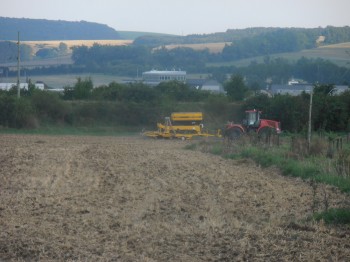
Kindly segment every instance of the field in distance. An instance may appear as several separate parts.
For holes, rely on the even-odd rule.
[[[182,47],[190,48],[197,51],[202,50],[208,49],[210,53],[221,53],[226,44],[227,45],[232,44],[229,42],[219,42],[217,43],[208,43],[190,44],[175,44],[165,45],[164,47],[169,50],[177,48]],[[156,50],[161,48],[163,47],[158,47],[154,49]]]
[[[330,61],[335,64],[339,66],[350,67],[350,41],[345,43],[335,44],[330,45],[326,45],[311,49],[307,49],[296,52],[292,52],[275,54],[270,55],[270,58],[284,58],[292,62],[296,61],[303,57],[311,59],[315,59],[319,58]],[[253,61],[259,63],[263,63],[265,56],[256,57],[229,62],[213,63],[208,63],[207,66],[231,66],[244,67],[249,65]]]
[[[94,44],[105,45],[110,45],[114,46],[127,45],[132,44],[133,40],[57,40],[55,41],[21,41],[22,45],[23,44],[29,45],[32,48],[34,53],[40,49],[45,48],[58,48],[60,44],[61,43],[62,43],[66,44],[69,51],[71,51],[71,48],[75,46],[84,46],[82,45],[89,47],[93,46]]]
[[[90,47],[95,44],[116,46],[129,45],[133,43],[133,40],[58,40],[54,41],[21,41],[20,43],[23,45],[27,45],[31,47],[31,53],[34,58],[33,60],[25,61],[21,61],[21,66],[24,66],[28,68],[34,67],[45,66],[54,66],[66,64],[74,64],[71,58],[72,52],[72,47],[77,46],[85,46]],[[67,45],[67,49],[64,53],[57,56],[46,58],[41,58],[35,57],[36,52],[42,49],[59,49],[59,44],[63,43]],[[17,62],[9,62],[0,64],[0,66],[15,67],[17,66]]]

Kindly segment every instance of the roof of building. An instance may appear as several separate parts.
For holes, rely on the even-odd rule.
[[[305,84],[279,85],[273,84],[270,89],[270,93],[275,94],[283,94],[298,95],[302,93],[303,92],[310,93],[312,90],[314,86],[310,84]],[[335,85],[333,94],[340,94],[344,92],[345,91],[350,90],[348,86],[342,85]]]
[[[150,71],[143,72],[143,74],[154,74],[159,75],[157,74],[162,75],[186,75],[186,71],[178,71],[174,70],[168,71],[165,70],[165,71],[152,70]]]

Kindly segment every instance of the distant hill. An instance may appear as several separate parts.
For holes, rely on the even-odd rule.
[[[166,36],[171,37],[175,37],[176,35],[160,33],[148,32],[130,31],[118,31],[119,34],[122,39],[129,40],[134,40],[140,37],[149,36],[159,37]]]
[[[0,17],[0,36],[1,40],[17,40],[18,36],[18,32],[20,32],[20,39],[23,41],[38,41],[61,40],[114,40],[121,39],[120,34],[114,29],[106,25],[102,24],[84,21],[75,22],[56,20],[35,19],[19,18],[14,18]]]
[[[319,45],[325,45],[349,42],[350,40],[350,26],[339,27],[328,26],[324,28],[289,28],[267,27],[269,28],[260,27],[241,29],[229,29],[225,32],[220,32],[208,34],[195,34],[183,36],[165,35],[141,35],[135,39],[134,44],[152,46],[154,47],[166,45],[183,44],[217,43],[227,42],[231,42],[235,44],[241,43],[246,47],[252,42],[267,41],[277,43],[283,39],[294,42],[295,45],[306,45],[304,47],[312,48]]]

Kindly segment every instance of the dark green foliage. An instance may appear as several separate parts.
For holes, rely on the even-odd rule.
[[[17,40],[17,32],[20,31],[21,35],[20,37],[22,41],[27,40],[27,41],[46,40],[55,40],[59,39],[64,40],[74,40],[97,39],[120,39],[118,32],[106,25],[84,21],[76,22],[72,22],[59,20],[59,21],[40,19],[14,18],[0,17],[0,34],[2,39],[7,40]]]
[[[297,76],[298,78],[303,79],[311,83],[322,83],[343,84],[346,82],[350,83],[350,73],[348,69],[344,67],[340,67],[327,60],[319,58],[315,59],[308,59],[303,57],[297,61],[293,69],[294,73],[293,75]]]
[[[350,114],[348,103],[349,101],[346,100],[347,94],[348,92],[341,96],[333,96],[334,90],[334,85],[316,85],[314,89],[314,99],[313,114],[314,128],[317,130],[335,131],[342,130],[347,130],[349,122],[349,112]]]
[[[324,220],[325,223],[328,224],[350,224],[350,209],[346,209],[344,208],[342,209],[330,209],[327,211],[320,213],[314,215],[314,217],[317,221]]]
[[[240,75],[232,75],[230,84],[235,83],[242,84],[244,89],[227,89],[229,96],[215,94],[191,88],[184,83],[175,81],[164,82],[155,87],[150,87],[141,83],[123,84],[113,82],[108,85],[94,88],[91,78],[83,80],[79,78],[73,87],[66,87],[63,95],[33,89],[31,84],[28,91],[21,90],[21,100],[17,106],[17,92],[16,88],[6,92],[0,92],[0,125],[4,127],[17,127],[36,126],[40,124],[79,125],[145,125],[152,126],[159,121],[163,121],[164,116],[168,116],[175,111],[202,111],[205,115],[205,126],[212,129],[223,128],[227,121],[242,122],[244,110],[253,109],[260,109],[263,113],[262,118],[280,121],[283,132],[306,132],[308,125],[308,118],[310,95],[305,93],[299,96],[279,95],[272,97],[261,94],[244,98],[239,92],[244,93],[247,89]],[[350,97],[349,92],[339,95],[329,96],[330,86],[319,85],[315,90],[312,119],[312,130],[333,131],[350,131]],[[230,102],[238,98],[244,101]],[[15,108],[23,108],[26,114],[20,110]]]
[[[14,111],[15,101],[15,96],[11,96],[7,94],[8,93],[4,91],[0,91],[0,125],[4,127],[13,127],[14,115],[13,116]]]
[[[49,58],[56,57],[58,54],[58,50],[54,48],[43,48],[39,50],[34,54],[38,57],[43,58]]]
[[[17,128],[35,128],[37,124],[35,119],[35,112],[30,100],[24,98],[22,99],[16,99],[14,103],[13,120],[13,126]]]
[[[35,110],[37,115],[42,121],[52,123],[64,123],[66,115],[67,115],[68,111],[66,104],[62,100],[58,94],[39,90],[35,90],[32,95],[32,104]]]
[[[278,30],[266,33],[248,38],[244,38],[238,41],[235,41],[232,45],[226,46],[223,52],[225,59],[231,60],[267,55],[274,53],[292,52],[297,51],[304,49],[308,49],[316,46],[316,40],[318,36],[315,35],[314,32],[306,29],[278,29]]]
[[[122,99],[122,91],[125,87],[126,86],[115,82],[111,82],[108,86],[101,86],[92,90],[92,97],[97,100],[116,101],[121,101]]]
[[[140,83],[141,84],[130,84],[121,90],[120,96],[119,100],[124,101],[134,102],[136,103],[147,102],[152,103],[156,102],[158,98],[157,95],[156,90],[150,87]]]
[[[2,63],[15,62],[17,61],[18,53],[18,48],[17,43],[8,41],[0,41],[0,62]],[[26,61],[31,59],[31,54],[32,50],[30,46],[21,43],[20,48],[20,57],[21,61]]]
[[[182,82],[176,81],[171,81],[167,82],[163,82],[158,85],[154,88],[160,95],[162,99],[169,99],[177,101],[183,101],[181,102],[190,101],[195,102],[200,101],[204,99],[209,96],[209,93],[204,91],[200,91],[196,89],[192,88],[191,88],[186,84]]]
[[[201,69],[205,68],[205,63],[210,59],[210,55],[208,50],[196,51],[191,48],[180,47],[168,50],[166,48],[162,48],[153,52],[152,56],[153,64],[162,68],[182,68],[188,71],[197,71]]]
[[[78,76],[77,81],[73,88],[69,87],[66,87],[64,91],[64,98],[68,100],[72,99],[77,100],[83,100],[88,99],[92,96],[91,95],[93,88],[93,83],[91,79],[92,78],[86,78],[88,79],[83,80],[79,77]]]
[[[292,132],[301,132],[307,130],[309,107],[310,99],[310,95],[305,93],[298,96],[282,95],[277,95],[271,98],[270,98],[265,95],[254,96],[246,99],[242,105],[242,111],[253,108],[261,110],[264,118],[281,121],[282,126],[282,130]],[[325,95],[323,90],[329,90],[329,85],[319,85],[313,98],[312,121],[312,130],[339,131],[349,131],[350,117],[349,119],[350,111],[349,103],[350,101],[349,91],[341,95],[331,96],[330,94]]]
[[[224,88],[227,93],[227,95],[231,100],[232,101],[241,101],[245,98],[248,93],[249,89],[248,88],[245,84],[243,77],[240,75],[232,75],[229,81],[228,81],[224,84]]]
[[[330,44],[350,41],[350,27],[338,27],[317,28],[313,29],[291,28],[287,29],[283,28],[277,28],[271,31],[234,41],[232,45],[227,45],[223,51],[223,58],[228,61],[252,57],[268,55],[279,53],[292,52],[313,48],[317,46],[317,40],[319,36],[325,36],[325,43]]]
[[[350,41],[350,29],[348,26],[342,27],[335,27],[329,26],[325,28],[313,28],[309,29],[301,28],[273,28],[255,27],[244,29],[229,29],[225,32],[220,32],[209,34],[196,34],[184,36],[160,35],[161,36],[153,35],[141,36],[135,39],[135,44],[141,45],[160,46],[170,44],[206,43],[225,42],[233,42],[233,44],[237,44],[245,49],[244,44],[252,44],[253,47],[259,51],[269,52],[271,55],[271,49],[275,46],[279,52],[288,49],[297,50],[304,47],[309,48],[316,45],[316,39],[320,36],[325,36],[325,44],[341,43]],[[255,45],[253,40],[257,41]]]

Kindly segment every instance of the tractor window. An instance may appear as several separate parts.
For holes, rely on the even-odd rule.
[[[257,120],[257,114],[254,112],[249,112],[247,113],[248,125],[254,125]]]

